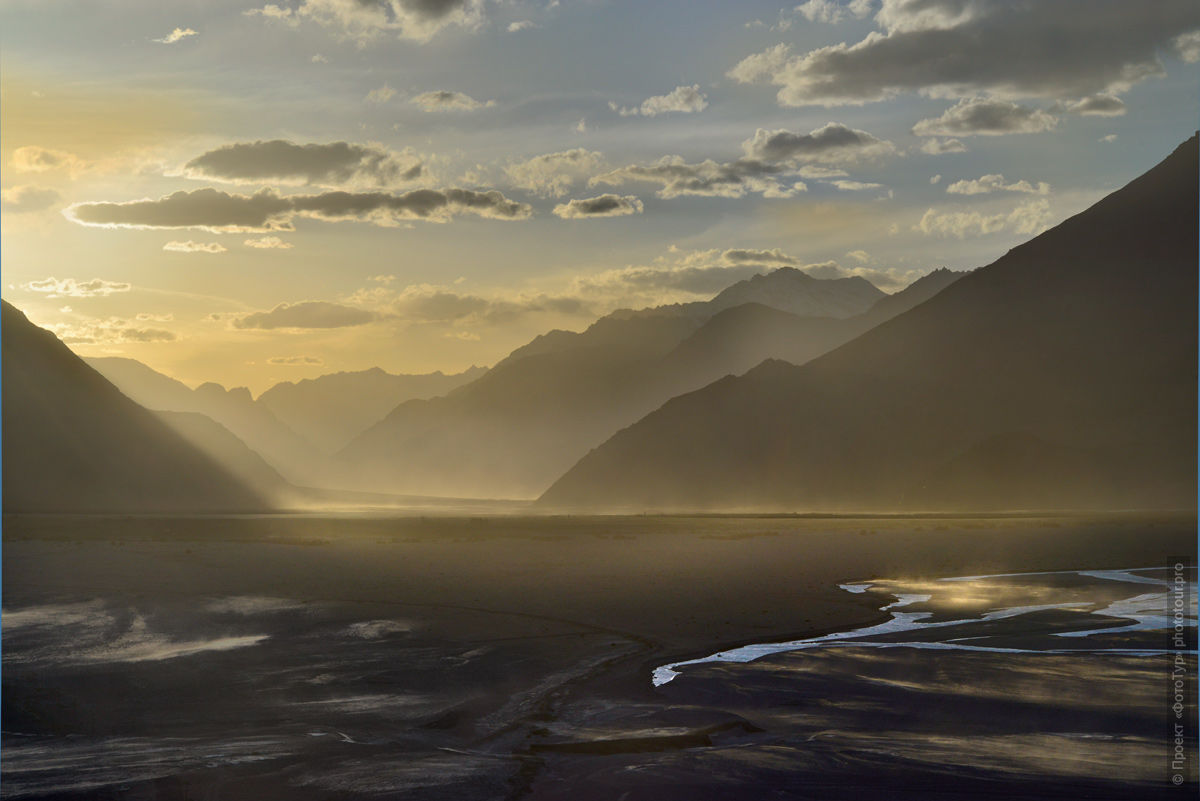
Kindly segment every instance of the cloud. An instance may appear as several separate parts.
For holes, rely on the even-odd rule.
[[[589,185],[621,185],[627,182],[658,183],[661,187],[657,193],[662,199],[689,196],[739,198],[749,193],[759,193],[768,198],[790,197],[807,189],[803,181],[795,181],[786,186],[782,181],[796,172],[787,165],[775,164],[753,159],[738,159],[732,162],[720,163],[710,159],[697,163],[687,163],[682,156],[673,155],[664,157],[647,165],[629,165],[595,176],[589,180]]]
[[[1033,235],[1045,230],[1050,220],[1049,202],[1044,199],[1028,201],[1007,213],[984,214],[977,211],[965,212],[938,212],[930,207],[912,229],[928,236],[951,237],[962,239],[966,237],[1004,232]]]
[[[514,186],[544,197],[560,197],[566,194],[574,182],[587,176],[599,168],[603,161],[603,153],[578,148],[540,155],[523,162],[510,164],[504,169]]]
[[[369,310],[326,301],[305,301],[294,304],[281,303],[269,311],[256,312],[232,319],[233,328],[266,330],[285,329],[326,329],[359,326],[376,320],[379,315]]]
[[[1051,187],[1047,182],[1039,182],[1035,185],[1023,180],[1007,184],[1002,174],[989,174],[973,180],[959,180],[947,186],[946,192],[951,194],[974,195],[1002,191],[1044,195],[1049,194]]]
[[[67,345],[96,344],[140,344],[176,341],[179,337],[173,332],[165,329],[140,327],[133,321],[116,317],[108,318],[82,318],[76,322],[53,324],[46,326]]]
[[[33,172],[38,173],[61,169],[65,169],[73,173],[77,172],[85,166],[85,162],[80,159],[72,153],[35,146],[24,146],[14,150],[10,158],[10,162],[14,169],[20,172]]]
[[[509,24],[506,29],[508,33],[513,33],[538,27],[536,24],[529,20],[521,20],[519,21],[515,21]]]
[[[166,44],[174,44],[188,37],[197,36],[197,31],[190,28],[181,28],[177,27],[163,38],[153,39],[154,42]]]
[[[495,100],[479,101],[461,92],[444,90],[437,90],[423,93],[412,98],[410,102],[421,107],[425,112],[470,111],[495,105]]]
[[[932,155],[938,155],[950,153],[962,153],[967,151],[966,146],[960,140],[955,138],[941,139],[935,137],[927,139],[923,142],[920,148],[922,152]]]
[[[1112,143],[1118,140],[1118,135],[1114,134],[1109,134],[1099,138],[1101,139],[1097,140],[1105,143]]]
[[[193,191],[180,191],[160,198],[123,202],[78,203],[63,212],[71,220],[88,226],[150,229],[189,228],[216,232],[267,232],[291,230],[294,217],[304,217],[326,221],[361,221],[383,226],[394,226],[405,220],[445,222],[460,214],[471,214],[490,219],[519,220],[528,218],[532,213],[530,205],[510,200],[496,190],[477,191],[454,188],[441,190],[419,189],[402,194],[334,191],[321,193],[282,196],[270,189],[263,189],[253,195],[242,195],[207,188]]]
[[[807,190],[806,184],[796,178],[807,177],[822,179],[846,175],[843,171],[820,165],[852,163],[896,153],[895,146],[868,133],[836,123],[830,123],[807,134],[778,130],[758,129],[753,137],[741,143],[746,157],[723,163],[710,160],[691,164],[678,155],[664,157],[647,165],[626,166],[593,177],[588,184],[620,185],[631,181],[661,184],[658,197],[669,198],[691,196],[738,198],[755,192],[767,198],[786,198]]]
[[[621,107],[611,101],[608,106],[622,116],[634,116],[639,115],[652,117],[664,113],[695,113],[704,110],[708,104],[706,95],[701,92],[698,84],[689,86],[678,86],[666,95],[652,96],[643,101],[639,107]]]
[[[867,191],[880,190],[887,191],[890,195],[891,190],[884,184],[851,180],[839,180],[829,182],[840,191]]]
[[[871,0],[854,0],[844,5],[833,0],[806,0],[808,1],[796,7],[795,11],[809,21],[830,24],[839,23],[851,15],[857,18],[862,18],[868,15],[871,9]]]
[[[942,178],[942,174],[936,174],[930,178],[929,182],[931,185],[935,185],[939,183]]]
[[[19,185],[0,192],[0,208],[3,212],[17,214],[38,212],[49,208],[61,200],[61,195],[53,189],[29,185]]]
[[[79,281],[70,278],[61,280],[53,277],[21,284],[21,288],[28,291],[46,294],[49,298],[60,297],[77,297],[81,298],[103,296],[130,291],[132,287],[130,283],[109,281],[97,278],[86,281]]]
[[[1174,39],[1173,44],[1181,59],[1187,63],[1195,63],[1200,62],[1200,30],[1196,30],[1180,35]]]
[[[789,45],[781,43],[758,53],[748,56],[727,72],[727,76],[740,83],[749,84],[771,79],[782,71],[792,57]]]
[[[476,28],[483,19],[483,0],[303,0],[297,6],[270,4],[244,12],[295,27],[302,21],[311,21],[329,30],[340,38],[353,41],[362,47],[385,34],[393,34],[400,38],[426,42],[443,29],[452,26]]]
[[[411,151],[395,152],[375,144],[358,144],[342,141],[319,144],[298,144],[285,140],[260,141],[227,144],[202,154],[183,165],[182,174],[189,178],[244,184],[271,182],[292,185],[314,184],[328,186],[363,185],[380,187],[415,181],[424,174],[424,161]]]
[[[1192,0],[1159,0],[1151,13],[1131,14],[1126,0],[1058,0],[1054,2],[1016,3],[1009,0],[885,0],[875,19],[879,28],[855,44],[842,43],[794,55],[783,45],[749,56],[729,71],[729,76],[744,83],[767,82],[779,87],[776,100],[783,106],[854,105],[883,100],[905,92],[956,98],[986,93],[997,98],[1077,98],[1100,93],[1119,94],[1140,81],[1165,74],[1157,53],[1200,25],[1200,6]]]
[[[267,359],[267,363],[271,365],[284,366],[320,366],[324,364],[323,359],[313,356],[304,355],[302,356],[281,356],[271,357]]]
[[[1072,113],[1087,116],[1120,116],[1126,114],[1126,104],[1119,98],[1113,95],[1097,94],[1065,105],[1066,110]]]
[[[293,247],[292,243],[283,240],[276,236],[264,236],[244,240],[243,245],[249,247],[257,249],[290,249]]]
[[[945,111],[940,117],[921,120],[913,126],[912,132],[919,136],[943,136],[1000,135],[1043,132],[1053,130],[1057,125],[1058,119],[1047,112],[1022,106],[1012,102],[980,98],[969,98],[961,101]]]
[[[376,104],[382,104],[387,102],[396,95],[396,91],[385,83],[383,86],[369,91],[365,98],[365,102]]]
[[[562,219],[571,219],[624,216],[643,213],[643,204],[635,195],[623,196],[607,193],[596,197],[581,199],[573,199],[564,204],[556,205],[552,212]]]
[[[352,301],[374,308],[380,315],[415,324],[494,325],[508,322],[529,314],[548,313],[589,317],[594,315],[594,310],[583,300],[577,297],[536,292],[498,292],[489,296],[462,292],[452,287],[427,284],[414,284],[397,291],[384,286],[361,290],[350,297]]]
[[[753,137],[743,142],[742,147],[747,157],[772,162],[794,161],[844,164],[895,154],[897,150],[892,143],[878,138],[865,131],[850,128],[841,124],[831,122],[806,134],[796,133],[785,130],[772,130],[758,129]]]
[[[861,264],[865,264],[871,260],[870,254],[864,250],[856,250],[845,253],[847,257],[851,258]]]
[[[189,240],[187,241],[172,241],[165,243],[162,249],[165,251],[184,253],[208,253],[213,254],[226,252],[227,248],[218,243],[201,243]]]
[[[138,313],[135,317],[136,321],[141,322],[170,322],[174,320],[174,315],[170,313],[161,314],[149,313]]]
[[[709,297],[739,280],[783,267],[799,267],[800,261],[778,249],[714,249],[684,252],[672,247],[668,256],[658,258],[651,265],[632,265],[577,277],[572,281],[571,294],[605,301],[609,307],[639,307],[671,302],[685,302]]]

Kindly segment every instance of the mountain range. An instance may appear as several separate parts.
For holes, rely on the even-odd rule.
[[[5,301],[0,303],[3,387],[3,504],[5,512],[54,512],[61,513],[149,511],[160,512],[238,512],[266,510],[274,501],[256,492],[188,442],[167,423],[128,398],[73,353],[50,332],[33,325],[20,311]]]
[[[698,388],[726,374],[741,372],[770,357],[804,362],[907,307],[921,302],[961,275],[944,270],[933,273],[897,295],[887,296],[862,278],[816,279],[795,268],[784,268],[731,285],[710,301],[612,313],[581,332],[553,331],[514,351],[485,375],[440,398],[403,403],[337,454],[342,473],[358,487],[422,494],[524,498],[536,497],[587,451],[679,393]]]
[[[1091,207],[952,284],[937,295],[802,366],[774,360],[679,397],[613,436],[563,475],[540,499],[544,507],[656,510],[721,508],[820,511],[1073,508],[1196,508],[1197,374],[1197,139],[1195,135],[1156,167]]]

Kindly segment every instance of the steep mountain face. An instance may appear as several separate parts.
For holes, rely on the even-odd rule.
[[[752,508],[831,510],[1196,507],[1197,141],[1194,136],[1161,164],[1089,209],[957,281],[924,303],[801,367],[774,361],[675,399],[588,454],[542,497],[545,506],[651,509]]]
[[[35,326],[11,304],[2,301],[3,423],[3,504],[5,512],[77,513],[88,512],[197,512],[266,511],[269,500],[245,487],[207,456],[199,452],[153,414],[135,403],[70,351],[51,333]]]
[[[821,281],[792,270],[782,270],[734,285],[710,302],[613,313],[579,334],[554,330],[512,353],[486,375],[442,398],[405,403],[339,453],[339,460],[358,485],[381,491],[467,496],[534,497],[589,449],[678,393],[694,389],[731,372],[740,372],[771,356],[806,360],[852,337],[858,320],[885,294],[858,280]],[[777,307],[800,309],[817,308],[859,312],[854,319],[801,317]],[[773,308],[752,302],[726,308],[723,303],[742,296],[768,298]],[[911,297],[924,299],[925,289]],[[796,288],[809,288],[811,297]]]
[[[478,378],[486,372],[485,368],[473,367],[461,373],[446,375],[440,372],[417,375],[391,374],[379,368],[354,372],[341,372],[295,382],[281,382],[260,395],[256,402],[327,455],[338,450],[405,401],[438,397]]]
[[[135,360],[117,357],[87,358],[87,363],[99,372],[132,400],[145,408],[157,411],[199,413],[218,423],[267,461],[271,467],[294,484],[312,484],[320,480],[321,456],[312,445],[277,419],[268,408],[255,403],[248,390],[242,387],[227,390],[220,385],[209,381],[193,390]]]

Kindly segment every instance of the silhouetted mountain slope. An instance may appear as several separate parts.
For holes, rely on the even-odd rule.
[[[405,401],[437,397],[478,378],[486,372],[485,368],[473,367],[461,373],[448,375],[438,372],[418,375],[390,374],[379,368],[354,372],[341,372],[295,382],[281,382],[260,395],[256,402],[270,411],[283,423],[328,454],[338,450]]]
[[[816,280],[789,268],[738,283],[709,302],[612,313],[579,334],[555,330],[518,349],[479,379],[441,398],[405,403],[349,445],[338,457],[361,486],[383,491],[430,494],[530,497],[539,493],[590,448],[675,395],[704,385],[730,372],[740,372],[774,354],[807,360],[852,336],[852,323],[831,317],[801,318],[777,308],[865,313],[885,295],[861,279]],[[726,308],[724,302],[740,297],[764,297],[778,308],[752,303]],[[681,343],[698,338],[681,352]]]
[[[245,487],[185,441],[165,423],[129,399],[75,355],[51,333],[37,327],[8,302],[2,302],[3,426],[3,504],[5,512],[210,512],[266,510],[266,499]]]
[[[541,498],[546,505],[644,509],[757,507],[805,510],[1194,507],[1196,501],[1197,141],[1194,136],[1154,169],[1086,210],[949,286],[928,301],[801,367],[773,361],[674,400],[588,454]]]
[[[322,468],[320,454],[313,445],[282,423],[264,406],[255,403],[247,388],[240,387],[227,390],[219,384],[208,382],[193,390],[133,359],[114,357],[100,357],[85,360],[132,400],[144,407],[156,411],[191,412],[201,414],[217,422],[257,453],[290,482],[302,484],[317,483]]]
[[[243,485],[274,501],[278,505],[294,501],[295,492],[275,469],[270,466],[263,458],[220,424],[199,413],[158,411],[153,413],[196,449],[209,457],[227,471]]]

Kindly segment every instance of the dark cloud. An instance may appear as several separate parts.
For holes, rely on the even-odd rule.
[[[620,185],[629,182],[647,182],[661,185],[658,196],[664,198],[687,196],[738,198],[750,193],[761,193],[765,197],[789,197],[808,188],[798,180],[785,187],[781,180],[795,173],[789,166],[746,158],[724,163],[708,160],[697,163],[688,163],[679,155],[664,157],[648,165],[630,165],[593,177],[588,184]]]
[[[454,111],[469,111],[496,105],[493,100],[479,101],[462,92],[443,90],[424,92],[412,98],[410,102],[421,107],[425,112]]]
[[[1169,48],[1180,35],[1200,27],[1200,4],[1192,0],[1160,0],[1131,15],[1128,0],[1056,0],[1052,2],[1013,2],[1009,0],[885,0],[875,20],[881,29],[855,44],[842,43],[797,55],[779,47],[750,56],[729,72],[731,77],[744,82],[766,81],[779,86],[778,101],[785,106],[858,104],[882,100],[901,92],[923,92],[934,96],[957,97],[986,93],[998,96],[1073,99],[1101,93],[1118,94],[1141,80],[1165,73],[1156,53]]]
[[[770,162],[798,161],[828,163],[852,163],[863,159],[893,154],[897,151],[892,143],[880,139],[865,131],[853,129],[841,124],[831,122],[807,134],[795,133],[785,130],[757,130],[754,137],[744,142],[742,146],[747,157]]]
[[[355,307],[324,301],[306,301],[293,304],[281,303],[269,311],[251,313],[232,320],[232,325],[239,329],[326,329],[359,326],[373,321],[379,317],[375,312]]]
[[[387,186],[420,179],[424,168],[420,158],[411,153],[395,153],[377,145],[364,145],[341,141],[322,144],[297,144],[283,139],[229,144],[209,151],[189,161],[183,169],[183,174],[190,178],[239,183],[259,183],[268,182],[338,186],[353,183]]]
[[[46,326],[68,345],[85,344],[116,344],[169,342],[179,339],[175,333],[166,329],[138,327],[133,321],[116,317],[106,318],[95,318],[81,317],[75,321]]]
[[[775,266],[794,266],[799,264],[798,260],[777,248],[768,250],[750,249],[727,249],[721,255],[721,259],[728,264],[753,264]]]
[[[491,219],[516,220],[528,218],[533,211],[529,205],[510,200],[497,191],[477,191],[453,188],[441,190],[421,189],[403,193],[333,191],[316,194],[282,196],[268,188],[251,195],[232,194],[209,188],[189,192],[180,191],[158,199],[123,202],[79,203],[67,209],[68,217],[84,225],[137,228],[192,228],[217,232],[257,232],[291,230],[291,220],[298,216],[330,221],[358,220],[386,226],[409,220],[444,222],[458,214],[467,213]]]
[[[61,200],[61,195],[53,189],[27,185],[13,187],[0,192],[0,210],[9,213],[31,213],[46,210]]]
[[[917,136],[948,136],[999,135],[1053,131],[1059,120],[1047,111],[1025,107],[1012,102],[980,98],[969,98],[961,101],[944,112],[940,117],[921,120],[911,129]]]
[[[596,197],[581,199],[573,199],[564,204],[559,204],[554,208],[553,213],[560,218],[569,219],[624,216],[642,213],[644,204],[635,196],[623,196],[612,194],[604,194]]]

